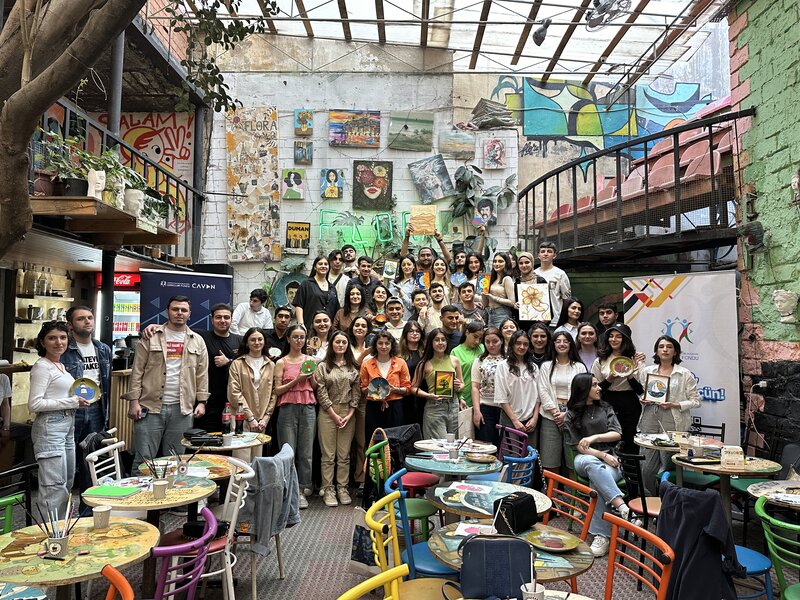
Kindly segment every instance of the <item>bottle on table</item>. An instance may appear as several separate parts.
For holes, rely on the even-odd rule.
[[[233,415],[231,409],[230,403],[227,402],[222,414],[222,433],[224,434],[232,432],[232,421]]]
[[[243,434],[243,430],[245,419],[245,414],[243,405],[239,402],[237,409],[235,417],[235,434],[239,435]]]

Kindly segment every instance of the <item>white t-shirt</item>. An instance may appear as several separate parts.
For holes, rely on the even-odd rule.
[[[162,404],[174,404],[180,402],[180,374],[182,359],[186,338],[186,331],[175,331],[165,326],[166,360],[166,377]]]
[[[391,359],[386,362],[381,362],[376,360],[376,363],[381,374],[384,379],[388,376],[391,365]]]
[[[256,389],[258,388],[260,382],[261,372],[261,368],[264,364],[264,360],[263,356],[255,357],[250,356],[246,354],[245,359],[247,363],[251,369],[253,373],[253,384]]]
[[[83,362],[83,377],[91,379],[93,381],[99,386],[101,385],[99,363],[95,346],[92,342],[85,344],[76,341],[76,344],[82,356]]]

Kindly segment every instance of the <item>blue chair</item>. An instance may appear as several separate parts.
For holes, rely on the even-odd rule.
[[[758,598],[764,596],[769,600],[773,600],[773,590],[771,576],[772,562],[767,556],[744,546],[736,545],[735,547],[737,559],[741,565],[745,567],[747,578],[752,578],[758,581],[762,586],[762,590],[752,594],[736,596],[740,600]]]
[[[430,536],[429,518],[437,513],[438,508],[425,498],[408,498],[408,493],[404,488],[402,479],[406,474],[407,470],[403,468],[390,476],[384,484],[384,493],[388,495],[395,491],[400,491],[403,499],[409,521],[412,526],[415,521],[420,521],[422,541],[427,542]],[[405,528],[405,524],[401,524],[401,528],[404,534],[409,531],[409,535],[406,539],[406,545],[412,544],[415,536],[413,527],[411,530]]]
[[[507,472],[506,481],[513,484],[528,487],[532,486],[534,461],[538,459],[538,452],[532,447],[527,445],[528,456],[518,457],[503,456],[503,463],[509,466]]]

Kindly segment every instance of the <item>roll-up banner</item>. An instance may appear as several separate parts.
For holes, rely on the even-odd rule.
[[[167,322],[167,303],[172,296],[187,296],[191,303],[191,316],[188,324],[190,328],[198,330],[212,330],[210,308],[217,303],[230,303],[232,299],[232,277],[228,275],[210,274],[193,272],[141,269],[141,295],[140,299],[141,323],[142,328],[150,324],[159,324]]]

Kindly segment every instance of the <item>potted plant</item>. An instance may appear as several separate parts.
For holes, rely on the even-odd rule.
[[[168,193],[162,193],[155,189],[148,186],[145,191],[144,199],[140,215],[142,219],[152,222],[164,221],[169,215],[171,210],[178,219],[183,216],[183,210],[173,195]]]
[[[130,167],[122,165],[122,177],[124,181],[125,188],[124,193],[124,210],[129,213],[136,216],[140,215],[143,209],[146,192],[148,188],[147,181],[142,174]]]
[[[42,153],[35,156],[38,174],[49,176],[51,181],[58,179],[63,185],[63,194],[73,196],[86,196],[88,192],[88,168],[82,159],[84,155],[92,156],[79,148],[80,138],[75,137],[63,138],[59,132],[44,131],[40,129],[43,138],[36,144]],[[38,187],[43,187],[38,181],[34,183],[34,191]],[[56,189],[50,189],[51,193],[55,193]]]

